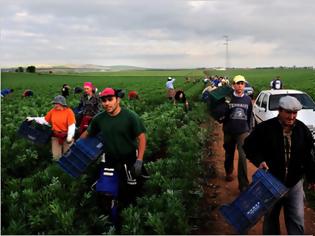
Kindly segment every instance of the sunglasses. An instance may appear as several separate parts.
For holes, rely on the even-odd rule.
[[[111,97],[100,97],[101,101],[104,102],[109,101],[110,103],[113,99],[112,95]]]

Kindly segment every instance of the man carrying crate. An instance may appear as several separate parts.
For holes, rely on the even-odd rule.
[[[104,141],[105,159],[104,165],[102,166],[101,175],[99,182],[110,183],[112,189],[108,190],[104,189],[104,192],[112,192],[113,195],[118,195],[117,197],[119,208],[123,208],[134,202],[141,188],[141,181],[139,178],[143,170],[143,159],[146,146],[145,128],[142,121],[136,113],[120,106],[120,99],[118,91],[117,91],[112,88],[105,88],[100,94],[102,105],[105,111],[99,113],[93,118],[88,128],[80,137],[83,138],[90,136],[96,136],[99,132]],[[113,186],[112,186],[118,177],[118,190]],[[97,184],[95,188],[99,188]],[[113,223],[117,225],[117,221]]]
[[[244,149],[246,156],[256,167],[266,169],[289,188],[289,192],[284,197],[278,201],[271,211],[266,214],[264,218],[263,229],[263,234],[272,234],[276,235],[280,234],[280,230],[279,217],[281,208],[284,207],[284,213],[287,233],[297,235],[304,234],[304,205],[303,176],[304,174],[311,185],[314,189],[315,177],[315,164],[314,147],[312,135],[307,126],[297,119],[297,112],[303,108],[298,100],[291,96],[284,96],[279,101],[278,116],[258,124],[253,131],[245,140],[244,145]]]

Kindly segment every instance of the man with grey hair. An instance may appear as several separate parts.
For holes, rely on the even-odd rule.
[[[304,234],[304,203],[303,176],[305,175],[309,183],[314,187],[315,179],[315,163],[313,137],[307,126],[297,118],[298,111],[302,109],[302,105],[295,97],[289,96],[283,96],[279,101],[278,116],[258,124],[248,137],[244,140],[244,149],[246,156],[256,167],[266,169],[289,188],[289,192],[275,204],[273,208],[264,216],[263,230],[263,234],[272,234],[276,235],[280,234],[279,214],[282,207],[284,208],[284,213],[287,233],[297,235]]]

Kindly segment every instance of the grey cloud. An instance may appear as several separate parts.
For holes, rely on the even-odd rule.
[[[148,1],[144,0],[124,1],[81,0],[73,1],[49,0],[39,1],[4,0],[2,4],[8,7],[1,8],[2,24],[1,41],[4,63],[18,63],[22,60],[46,60],[67,62],[67,60],[85,60],[102,62],[102,54],[105,62],[112,61],[131,61],[132,57],[137,62],[147,64],[150,59],[157,65],[159,60],[161,64],[165,64],[163,60],[163,53],[165,58],[172,57],[169,63],[173,67],[189,64],[189,55],[196,64],[203,64],[207,54],[213,56],[224,57],[224,53],[223,35],[229,35],[231,48],[237,48],[244,45],[240,53],[234,52],[240,66],[251,66],[253,59],[249,59],[251,52],[259,45],[271,44],[273,59],[265,58],[266,54],[257,54],[257,61],[262,64],[274,63],[291,65],[298,56],[301,64],[315,65],[314,57],[315,23],[315,2],[308,0],[302,2],[281,0],[255,1],[244,0],[226,1],[194,1],[191,5],[189,1],[172,0]],[[186,52],[186,47],[200,46],[200,42],[205,45],[206,50],[215,45],[211,52],[206,51],[199,57]],[[25,48],[28,53],[21,56],[17,48]],[[224,58],[216,60],[224,67]],[[201,50],[196,48],[198,56]],[[141,52],[141,44],[145,50]],[[178,50],[182,44],[182,51]],[[159,47],[166,50],[158,50]]]

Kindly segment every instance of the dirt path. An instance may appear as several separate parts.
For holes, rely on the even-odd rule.
[[[206,186],[204,186],[205,194],[205,204],[213,208],[207,210],[212,213],[207,215],[209,221],[199,233],[200,234],[206,234],[210,235],[221,234],[221,235],[236,234],[232,227],[225,220],[218,210],[218,206],[223,204],[232,202],[239,194],[236,169],[234,172],[235,179],[231,182],[225,182],[224,160],[223,137],[222,127],[219,123],[215,122],[213,135],[214,139],[212,142],[211,149],[212,154],[206,161],[210,166],[214,166],[216,173],[216,177],[208,179]],[[305,207],[305,234],[315,234],[315,213],[312,209]],[[249,232],[249,234],[254,235],[262,234],[262,218]],[[256,167],[249,162],[248,163],[248,174],[250,182],[252,174],[256,171]],[[281,234],[287,234],[284,224],[283,215],[281,215]],[[237,168],[237,162],[238,158],[237,154],[233,165]]]

